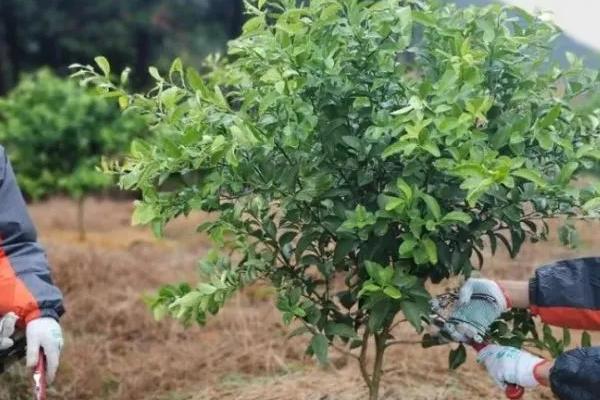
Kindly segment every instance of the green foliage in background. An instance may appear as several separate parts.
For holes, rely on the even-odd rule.
[[[391,328],[405,320],[421,333],[429,313],[427,284],[459,275],[467,277],[484,263],[484,250],[493,253],[502,245],[515,257],[525,241],[546,239],[550,217],[594,216],[600,209],[599,187],[580,189],[571,183],[576,173],[599,160],[600,114],[573,110],[572,99],[600,85],[598,73],[585,70],[575,57],[567,70],[548,64],[549,46],[557,32],[553,26],[516,10],[499,7],[459,9],[451,5],[415,0],[314,0],[305,6],[293,0],[259,1],[246,5],[251,15],[240,38],[230,43],[227,59],[216,62],[204,77],[176,60],[166,74],[150,68],[157,85],[147,94],[129,94],[89,67],[82,67],[76,74],[148,118],[160,132],[155,139],[135,141],[126,164],[114,167],[121,173],[121,186],[143,192],[132,220],[137,224],[151,224],[159,235],[164,225],[177,216],[199,210],[215,214],[215,220],[198,227],[215,241],[215,251],[201,263],[206,276],[200,284],[163,287],[152,305],[157,318],[168,314],[186,323],[202,323],[240,288],[260,278],[270,281],[278,291],[277,305],[286,323],[299,322],[298,332],[312,335],[308,351],[325,364],[331,343],[352,352],[353,348],[372,399],[378,398],[385,349],[396,342]],[[372,366],[366,360],[369,344],[374,344],[376,357]],[[561,236],[569,243],[575,237],[568,232]]]
[[[88,193],[105,188],[112,183],[112,178],[98,170],[102,156],[114,156],[123,152],[134,137],[140,137],[147,129],[141,117],[134,115],[123,115],[114,103],[97,97],[71,80],[59,78],[48,70],[41,70],[34,74],[24,76],[18,85],[4,98],[0,98],[0,142],[6,149],[16,172],[19,183],[24,194],[31,199],[39,199],[52,194],[63,193],[77,199]]]

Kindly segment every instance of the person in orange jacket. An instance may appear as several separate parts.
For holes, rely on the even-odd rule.
[[[25,329],[27,343],[26,364],[31,368],[37,364],[40,350],[44,351],[47,361],[47,374],[48,382],[52,382],[58,369],[63,340],[59,319],[64,312],[62,293],[52,282],[48,261],[43,249],[37,240],[37,233],[26,208],[25,202],[19,189],[10,163],[4,150],[0,145],[0,318],[0,350],[4,350],[13,345],[11,337],[15,329]]]
[[[458,304],[443,329],[444,333],[455,341],[466,343],[473,341],[481,343],[491,324],[504,312],[512,308],[529,309],[545,323],[560,327],[589,330],[600,330],[600,258],[590,257],[560,261],[540,267],[529,281],[496,281],[485,279],[469,279],[461,289]],[[554,360],[547,360],[517,348],[492,344],[479,351],[478,362],[484,365],[496,384],[505,389],[508,383],[530,388],[540,385],[550,386],[554,394],[561,400],[600,400],[600,347],[578,348],[564,353]]]

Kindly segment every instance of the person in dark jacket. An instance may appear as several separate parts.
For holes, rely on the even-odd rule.
[[[481,341],[493,321],[510,308],[528,308],[545,323],[555,326],[577,329],[600,330],[600,258],[593,257],[560,261],[540,267],[529,281],[495,281],[484,279],[469,279],[461,289],[458,305],[443,330],[455,340],[460,342]],[[580,348],[566,352],[554,360],[547,360],[513,347],[494,345],[488,345],[478,354],[478,362],[484,365],[497,385],[503,388],[508,384],[515,384],[528,388],[540,385],[550,386],[554,394],[561,400],[600,400],[600,347]]]
[[[4,150],[0,145],[0,318],[0,345],[6,348],[12,344],[11,336],[15,328],[25,330],[27,342],[26,364],[30,367],[35,366],[42,348],[47,358],[47,376],[49,383],[54,379],[59,363],[60,354],[63,344],[62,331],[58,320],[64,312],[62,294],[52,281],[48,262],[44,251],[37,240],[37,233],[26,209],[26,204],[18,187],[12,168]]]

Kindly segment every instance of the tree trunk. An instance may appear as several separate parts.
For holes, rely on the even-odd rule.
[[[386,334],[384,333],[382,334],[375,334],[375,347],[376,351],[374,364],[373,367],[373,372],[371,380],[371,386],[369,392],[369,400],[379,400],[379,394],[381,378],[383,374],[383,363],[384,353],[386,348],[385,343],[386,339]]]
[[[78,227],[79,239],[80,241],[84,241],[86,240],[86,236],[84,216],[84,210],[85,196],[81,196],[78,200],[77,221]]]
[[[382,333],[374,334],[375,348],[375,359],[372,368],[372,374],[368,373],[367,361],[368,343],[370,337],[372,336],[368,328],[366,328],[362,338],[362,346],[360,356],[358,357],[359,365],[362,377],[369,391],[369,400],[378,400],[379,398],[380,384],[383,373],[383,361],[386,348],[386,338],[388,334],[388,327]]]

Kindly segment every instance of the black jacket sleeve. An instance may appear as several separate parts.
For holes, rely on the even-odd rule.
[[[538,268],[530,282],[530,307],[533,314],[539,315],[542,321],[551,325],[576,329],[593,330],[600,330],[600,257],[590,257],[558,261]]]
[[[557,397],[561,400],[596,400],[600,399],[600,347],[592,347],[590,348],[581,348],[570,351],[563,354],[557,358],[550,374],[550,381],[552,390]]]

